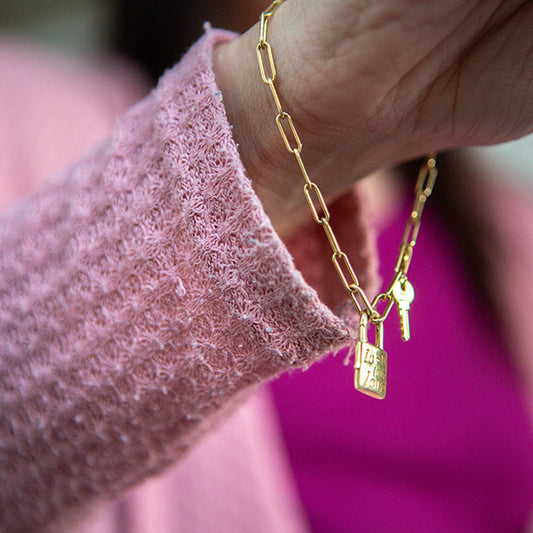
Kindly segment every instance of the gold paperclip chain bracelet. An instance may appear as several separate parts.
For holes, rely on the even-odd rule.
[[[402,337],[405,342],[410,339],[408,311],[414,298],[414,289],[407,278],[407,274],[420,228],[422,211],[428,198],[432,192],[437,175],[436,154],[429,154],[420,169],[415,190],[415,201],[405,228],[392,281],[386,291],[379,294],[371,301],[361,286],[348,257],[341,249],[330,223],[330,214],[324,198],[318,186],[310,179],[301,156],[303,146],[290,114],[283,109],[275,84],[277,74],[271,46],[267,40],[268,20],[285,0],[275,0],[260,15],[260,37],[256,50],[262,81],[269,86],[277,111],[276,124],[286,148],[296,159],[305,182],[304,193],[312,214],[314,221],[322,227],[332,249],[332,262],[360,318],[359,339],[356,348],[354,385],[356,389],[375,398],[384,399],[386,392],[386,369],[387,355],[383,348],[383,324],[394,304],[398,307]],[[369,321],[376,326],[376,340],[374,345],[368,342],[367,333]],[[377,306],[382,301],[385,306],[382,312],[377,311]],[[292,137],[292,141],[287,137],[288,132]]]

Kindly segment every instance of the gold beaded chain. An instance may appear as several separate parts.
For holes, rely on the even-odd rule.
[[[267,9],[262,12],[260,18],[260,37],[256,50],[262,81],[269,86],[277,111],[275,121],[286,148],[296,159],[305,182],[303,190],[311,211],[314,221],[322,227],[332,249],[332,262],[360,318],[359,333],[359,340],[356,347],[354,388],[374,398],[384,399],[386,392],[386,369],[387,355],[383,348],[383,323],[388,316],[394,304],[398,307],[402,337],[405,342],[410,339],[408,311],[414,298],[414,289],[407,278],[407,274],[412,258],[421,223],[421,217],[425,204],[433,189],[437,174],[436,154],[429,154],[420,169],[415,190],[415,201],[405,228],[392,281],[385,292],[380,293],[371,301],[361,286],[348,257],[341,249],[330,223],[330,214],[324,198],[318,186],[310,179],[301,156],[303,146],[290,114],[283,109],[275,84],[277,74],[271,46],[267,39],[268,20],[285,0],[274,0]],[[376,338],[375,345],[368,342],[367,333],[369,321],[376,326]],[[385,304],[381,313],[377,308],[381,301]],[[286,136],[290,132],[292,141]]]

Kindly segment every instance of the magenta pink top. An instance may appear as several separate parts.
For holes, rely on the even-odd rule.
[[[402,341],[395,318],[389,319],[385,328],[386,347],[388,354],[388,389],[386,401],[380,402],[355,393],[351,382],[351,370],[343,366],[341,355],[321,361],[306,372],[286,375],[272,385],[285,440],[301,497],[306,509],[312,531],[319,533],[385,532],[436,533],[525,532],[533,510],[533,429],[519,377],[495,320],[480,303],[455,244],[432,209],[428,204],[410,273],[416,292],[410,315],[412,338],[407,344]],[[379,252],[385,280],[395,263],[398,245],[411,206],[406,204],[396,221],[379,236]]]

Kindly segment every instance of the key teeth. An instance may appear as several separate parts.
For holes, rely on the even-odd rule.
[[[402,319],[402,317],[400,317],[400,324],[401,336],[403,341],[406,342],[410,340],[410,327],[406,327],[405,319]]]
[[[402,323],[400,326],[401,332],[401,336],[403,341],[406,342],[410,340],[410,331],[406,331],[406,329]]]

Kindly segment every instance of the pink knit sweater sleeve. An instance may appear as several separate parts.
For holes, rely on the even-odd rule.
[[[231,37],[227,33],[210,31],[160,82],[158,87],[120,120],[110,141],[0,216],[0,531],[35,531],[95,498],[111,496],[176,461],[220,413],[228,410],[252,386],[289,368],[303,366],[352,340],[353,331],[324,305],[293,265],[291,257],[269,223],[241,165],[210,66],[212,45]]]

